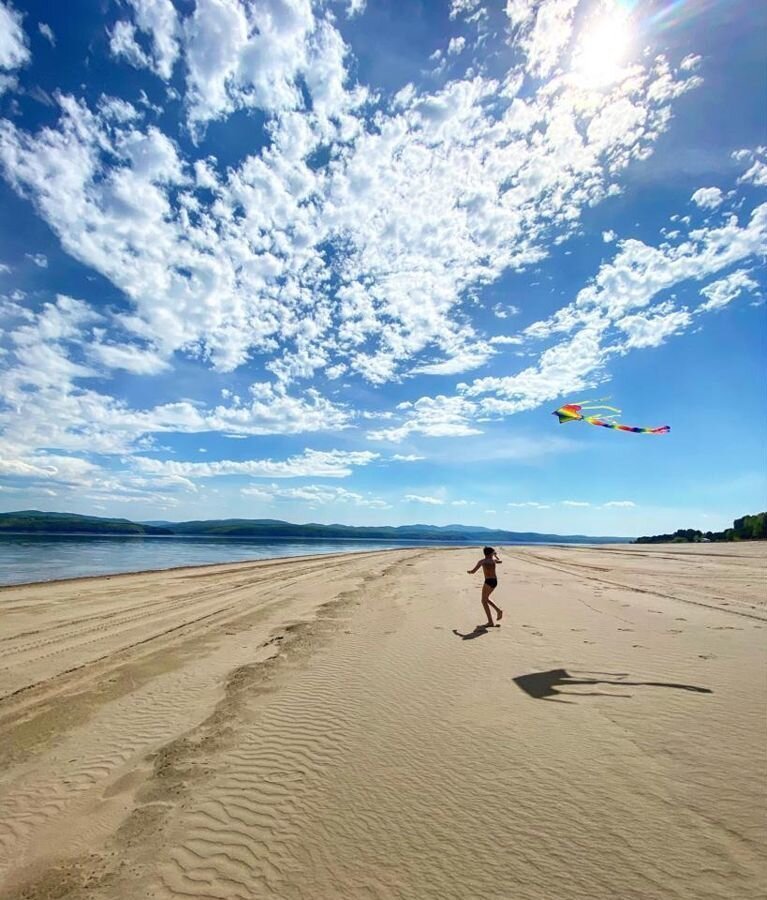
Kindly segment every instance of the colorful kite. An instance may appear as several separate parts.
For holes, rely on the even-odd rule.
[[[666,425],[653,428],[647,428],[624,425],[613,420],[622,412],[612,407],[601,405],[601,401],[581,401],[577,403],[569,403],[554,411],[553,415],[557,416],[560,424],[576,421],[584,421],[591,425],[618,430],[626,432],[653,434],[666,434],[670,432],[670,427]],[[609,415],[603,415],[601,411],[607,411]]]

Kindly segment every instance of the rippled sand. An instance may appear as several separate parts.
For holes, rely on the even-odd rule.
[[[479,577],[465,575],[479,551],[422,549],[189,569],[0,589],[0,895],[4,898],[263,898],[327,900],[648,900],[762,899],[767,889],[765,861],[767,545],[511,549],[506,551],[494,600],[505,610],[502,628],[480,631]]]

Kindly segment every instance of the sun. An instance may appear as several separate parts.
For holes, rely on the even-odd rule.
[[[576,40],[576,44],[572,58],[572,74],[582,87],[598,89],[608,86],[620,76],[630,51],[632,40],[632,23],[629,14],[616,5],[587,21]]]

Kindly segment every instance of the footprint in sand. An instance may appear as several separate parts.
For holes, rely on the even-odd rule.
[[[594,641],[584,640],[583,643],[585,644],[589,644],[593,645],[595,643]]]
[[[687,619],[682,617],[676,617],[675,620],[678,621],[687,621]]]
[[[683,630],[679,629],[671,629],[667,631],[667,633],[672,634],[678,634],[683,633]]]
[[[661,614],[662,614],[662,611],[656,610],[649,610],[650,613]]]
[[[639,644],[635,644],[631,646],[634,648],[646,649],[643,645]]]
[[[585,629],[573,628],[572,627],[571,632],[581,633],[581,632],[585,631]]]
[[[712,659],[716,659],[716,656],[713,654],[700,654],[697,658],[708,660]]]
[[[635,629],[627,628],[620,628],[620,626],[617,630],[621,632],[633,632],[634,630]]]

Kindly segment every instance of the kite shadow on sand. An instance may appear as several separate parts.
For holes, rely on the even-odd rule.
[[[711,689],[697,686],[677,683],[632,681],[624,680],[628,673],[588,673],[592,675],[611,677],[585,677],[573,676],[564,669],[555,669],[547,671],[530,673],[512,678],[516,685],[533,699],[548,700],[555,702],[572,703],[570,700],[558,699],[556,695],[569,696],[603,696],[627,698],[632,695],[603,692],[559,691],[558,687],[568,687],[572,685],[595,685],[646,686],[669,688],[707,694],[714,693]]]

